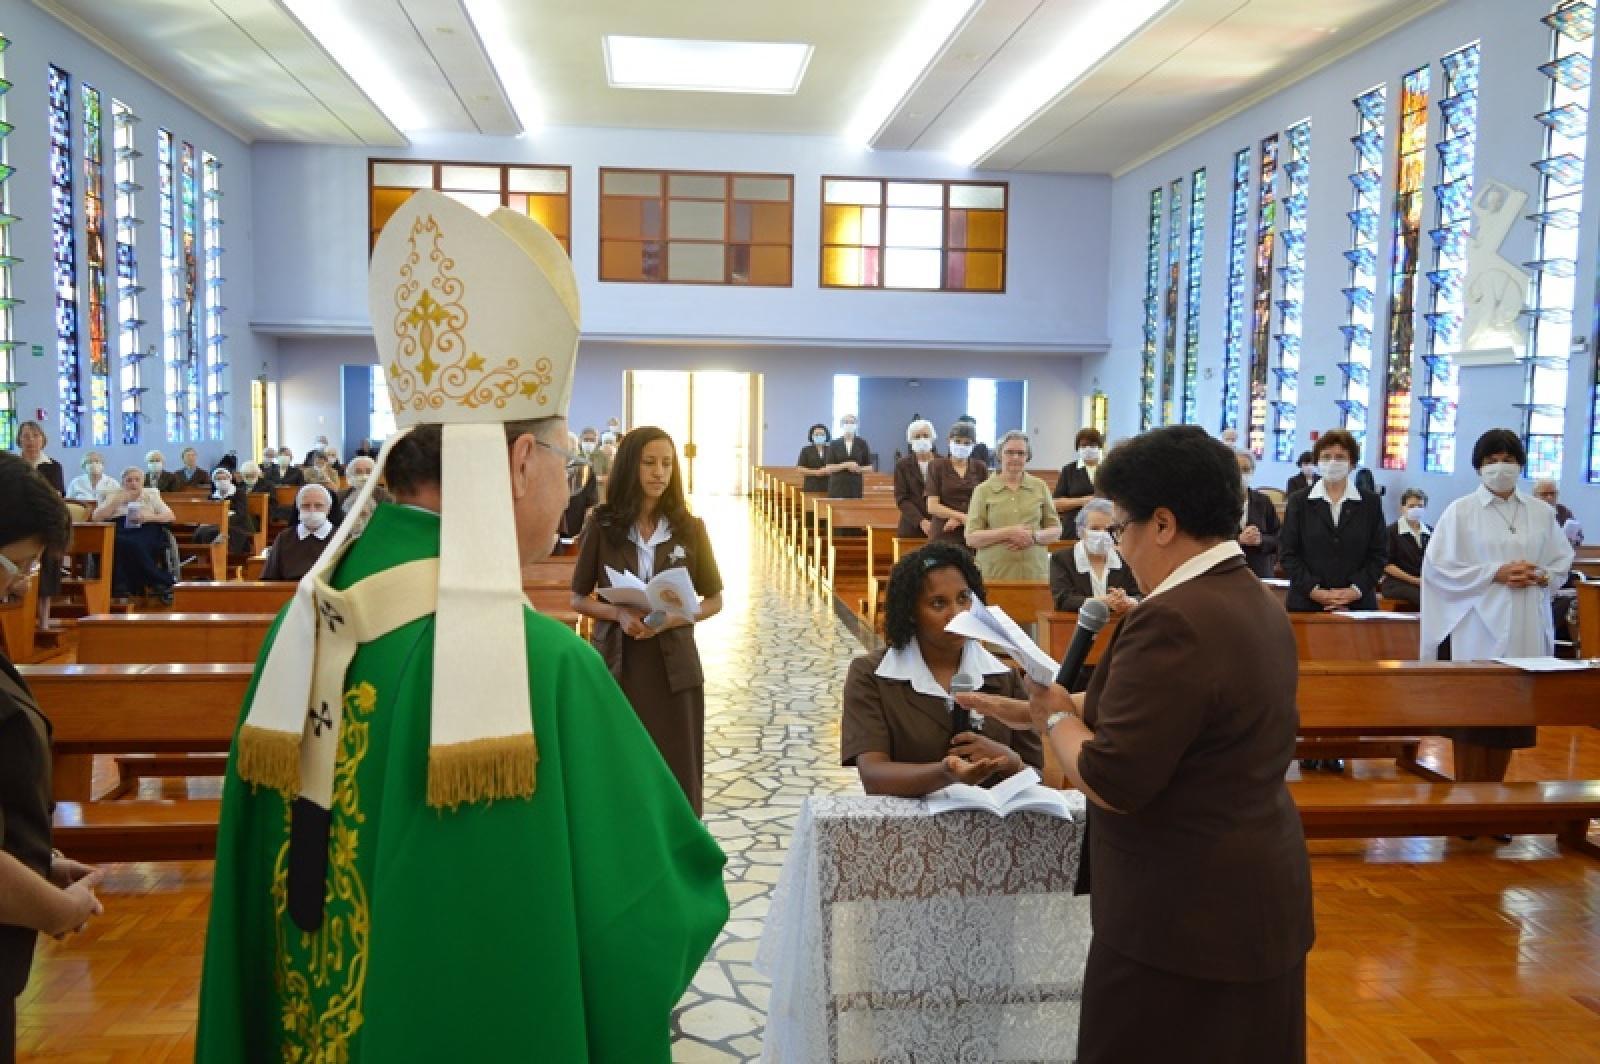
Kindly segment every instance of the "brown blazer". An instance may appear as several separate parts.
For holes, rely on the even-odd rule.
[[[1251,983],[1280,976],[1302,962],[1314,939],[1309,863],[1301,823],[1284,779],[1298,733],[1296,645],[1287,616],[1240,557],[1145,601],[1123,619],[1087,689],[1084,718],[1095,737],[1082,746],[1078,766],[1085,784],[1120,813],[1089,805],[1093,933],[1107,946],[1134,961],[1188,978]]]
[[[893,483],[894,499],[901,515],[895,536],[903,538],[916,538],[925,536],[920,523],[928,519],[926,484],[918,458],[914,453],[900,459],[894,468]],[[937,456],[930,454],[930,475],[932,470],[931,461],[937,461]]]
[[[950,743],[956,733],[950,709],[942,699],[918,693],[908,682],[883,678],[875,675],[887,651],[883,649],[853,659],[844,687],[841,732],[841,765],[853,766],[861,753],[881,752],[898,762],[920,764],[941,761],[949,752]],[[981,734],[1015,750],[1027,765],[1042,768],[1043,754],[1039,737],[1030,731],[1014,731],[991,717],[985,717]],[[1025,700],[1027,694],[1016,672],[985,676],[982,691]]]
[[[972,493],[989,477],[986,465],[975,457],[969,458],[966,476],[959,475],[948,457],[940,457],[931,462],[926,482],[926,497],[937,497],[944,507],[964,513],[968,511]],[[949,532],[944,530],[945,519],[939,518],[934,521],[933,541],[965,546],[964,527]]]
[[[51,830],[52,800],[51,726],[23,680],[4,655],[0,653],[0,848],[40,876],[47,876],[52,862]],[[0,924],[0,1000],[19,996],[28,981],[37,932],[20,926]],[[0,1041],[0,1053],[8,1047]]]

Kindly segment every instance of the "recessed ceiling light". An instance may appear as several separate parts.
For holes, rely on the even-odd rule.
[[[523,133],[536,132],[543,124],[542,98],[533,80],[529,58],[518,48],[518,40],[509,23],[505,0],[464,0],[467,14],[522,128]]]
[[[724,41],[606,35],[603,44],[609,85],[617,88],[790,95],[798,91],[814,47],[800,42],[762,42]]]
[[[322,0],[282,0],[290,13],[348,75],[381,113],[404,134],[426,128],[424,113],[407,90],[406,83],[377,50],[369,44],[369,37],[360,26],[353,23],[334,5]]]
[[[903,102],[914,90],[926,71],[965,25],[980,0],[928,0],[907,31],[887,56],[880,62],[874,82],[863,96],[845,132],[846,139],[869,145]]]

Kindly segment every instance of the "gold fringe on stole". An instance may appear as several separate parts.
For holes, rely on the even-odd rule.
[[[460,804],[507,798],[527,798],[534,794],[536,783],[537,745],[533,733],[430,747],[427,803],[436,808],[454,808]]]
[[[238,754],[237,765],[240,777],[248,782],[271,787],[290,797],[297,795],[300,789],[300,746],[301,738],[300,734],[271,730],[247,724],[241,727],[237,739]]]

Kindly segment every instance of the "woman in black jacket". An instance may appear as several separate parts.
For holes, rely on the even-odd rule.
[[[1337,429],[1322,433],[1312,449],[1320,478],[1310,489],[1289,498],[1280,537],[1281,562],[1291,584],[1285,604],[1289,611],[1311,612],[1347,609],[1376,610],[1377,588],[1387,561],[1387,528],[1377,495],[1361,495],[1349,477],[1360,456],[1359,445],[1347,430]]]
[[[1269,497],[1250,486],[1256,463],[1250,452],[1235,450],[1235,456],[1245,490],[1246,504],[1242,514],[1238,540],[1250,568],[1259,577],[1265,579],[1275,576],[1279,551],[1280,522],[1275,505]]]
[[[807,473],[802,484],[801,492],[821,494],[828,491],[828,477],[820,472],[829,464],[829,445],[831,438],[827,426],[819,423],[811,426],[808,434],[811,442],[800,451],[796,466]]]
[[[1053,492],[1054,505],[1064,525],[1075,521],[1079,512],[1096,494],[1094,479],[1101,459],[1104,441],[1100,432],[1092,427],[1083,427],[1076,435],[1074,445],[1076,453],[1075,460],[1062,468]]]
[[[858,417],[853,414],[847,414],[840,418],[840,435],[828,445],[828,465],[821,470],[828,474],[828,497],[836,499],[858,499],[863,496],[864,473],[872,469],[871,450],[869,444],[857,435]]]

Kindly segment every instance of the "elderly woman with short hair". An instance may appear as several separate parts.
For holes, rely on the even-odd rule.
[[[977,552],[977,562],[987,581],[1047,582],[1049,575],[1049,551],[1047,545],[1058,540],[1062,525],[1054,507],[1048,485],[1025,471],[1032,454],[1031,445],[1025,432],[1013,429],[1003,436],[997,446],[1001,471],[974,490],[969,507],[966,526],[966,544]]]
[[[1414,610],[1419,609],[1421,600],[1421,573],[1424,556],[1433,532],[1424,520],[1428,496],[1419,488],[1408,488],[1400,495],[1400,517],[1388,528],[1388,557],[1379,591],[1384,597],[1396,600]]]
[[[81,463],[82,474],[74,478],[67,487],[66,498],[73,501],[98,504],[101,496],[106,490],[114,490],[117,482],[104,473],[104,460],[101,452],[94,450],[86,452]]]
[[[1057,611],[1076,612],[1090,599],[1102,601],[1114,616],[1120,616],[1137,604],[1139,592],[1136,576],[1117,551],[1108,530],[1113,518],[1113,505],[1105,498],[1090,499],[1076,514],[1077,542],[1070,551],[1063,549],[1052,553],[1050,564],[1050,581],[1053,603]]]
[[[908,453],[896,463],[893,478],[893,493],[900,517],[895,536],[903,538],[926,538],[931,534],[933,525],[927,506],[927,480],[932,464],[938,457],[935,447],[935,432],[933,424],[923,418],[909,424],[907,431]]]
[[[154,592],[165,605],[172,602],[175,577],[162,567],[161,560],[167,550],[168,532],[165,526],[174,521],[174,515],[156,488],[145,486],[145,471],[130,465],[122,471],[119,490],[105,492],[93,515],[95,521],[117,523],[113,568],[113,594],[122,598]]]
[[[260,578],[265,581],[298,581],[311,569],[327,546],[334,526],[330,518],[333,501],[332,493],[321,484],[305,484],[295,496],[299,521],[278,534],[271,547]]]
[[[1238,540],[1248,565],[1257,576],[1264,579],[1274,577],[1276,573],[1279,545],[1280,521],[1276,507],[1268,496],[1251,486],[1255,470],[1255,459],[1248,451],[1235,449],[1234,452],[1246,498],[1245,505],[1241,513]]]
[[[1376,590],[1387,562],[1387,530],[1379,496],[1362,493],[1350,476],[1360,460],[1360,445],[1348,430],[1334,429],[1321,433],[1312,449],[1319,477],[1309,489],[1289,497],[1279,539],[1282,565],[1291,585],[1284,604],[1289,611],[1305,612],[1378,609]]]

